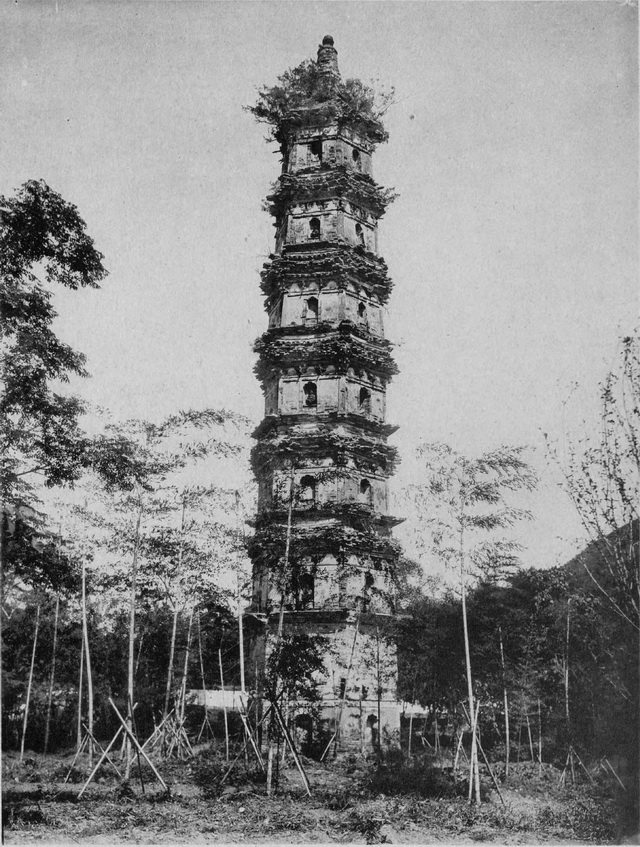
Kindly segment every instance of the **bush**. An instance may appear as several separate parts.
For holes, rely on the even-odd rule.
[[[389,795],[416,795],[436,799],[455,797],[459,793],[459,789],[450,774],[443,770],[418,761],[419,762],[403,763],[390,767],[383,765],[378,768],[369,779],[369,788],[374,792]]]

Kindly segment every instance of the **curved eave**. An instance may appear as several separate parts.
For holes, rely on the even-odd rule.
[[[314,415],[298,413],[273,415],[265,417],[252,434],[252,438],[263,438],[275,428],[292,426],[309,425],[317,422],[321,424],[333,423],[337,424],[345,422],[372,435],[387,438],[399,429],[398,425],[389,424],[351,412],[327,412]]]

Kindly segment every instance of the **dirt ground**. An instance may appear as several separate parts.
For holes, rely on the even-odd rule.
[[[171,791],[165,793],[148,768],[143,769],[144,794],[137,776],[125,788],[113,771],[102,767],[79,800],[78,795],[90,772],[88,761],[79,761],[66,780],[74,756],[50,757],[27,755],[21,764],[15,755],[5,754],[3,764],[3,826],[5,843],[100,844],[301,843],[360,843],[467,844],[482,841],[503,844],[558,844],[617,843],[616,804],[607,785],[564,787],[559,785],[560,772],[546,765],[541,776],[532,765],[513,767],[509,780],[499,783],[502,800],[486,776],[481,807],[469,806],[461,784],[457,791],[450,778],[426,759],[408,766],[401,762],[378,769],[375,762],[349,756],[326,765],[304,759],[312,796],[306,794],[300,775],[292,763],[286,763],[276,796],[267,798],[263,775],[249,772],[238,764],[223,785],[219,784],[226,767],[219,754],[203,751],[191,760],[156,762]]]

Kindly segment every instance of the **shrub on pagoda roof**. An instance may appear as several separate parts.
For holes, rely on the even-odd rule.
[[[357,79],[342,80],[338,77],[321,73],[317,61],[309,59],[278,77],[277,85],[259,89],[256,105],[244,107],[255,116],[257,121],[270,125],[271,133],[267,140],[276,140],[281,144],[285,143],[289,132],[295,128],[307,126],[323,126],[337,122],[340,127],[345,126],[363,132],[371,143],[377,144],[388,141],[388,134],[382,122],[382,118],[393,98],[393,89],[388,92],[377,91]]]

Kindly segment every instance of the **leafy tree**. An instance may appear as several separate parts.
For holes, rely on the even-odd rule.
[[[288,70],[278,78],[276,85],[259,89],[257,104],[245,108],[254,115],[257,121],[268,124],[271,128],[271,139],[276,140],[285,148],[287,131],[292,126],[311,125],[315,126],[336,121],[340,124],[359,125],[374,143],[382,143],[388,139],[388,134],[382,123],[382,118],[393,101],[395,90],[385,91],[377,90],[358,79],[348,79],[344,81],[334,75],[322,73],[316,61],[306,60],[298,66]]]
[[[214,428],[226,425],[244,426],[245,420],[225,410],[193,410],[173,415],[160,423],[137,421],[108,425],[100,443],[99,459],[104,458],[105,465],[95,462],[102,477],[91,489],[91,505],[75,510],[92,530],[94,543],[105,551],[107,561],[102,580],[104,591],[111,589],[122,599],[123,590],[128,591],[128,620],[127,700],[130,722],[135,682],[137,617],[140,610],[168,602],[173,608],[173,644],[177,629],[177,612],[188,605],[192,611],[203,599],[222,601],[223,593],[216,581],[221,573],[214,558],[224,556],[215,543],[222,538],[228,542],[231,536],[237,541],[235,530],[222,531],[220,524],[204,514],[202,501],[225,497],[235,504],[235,490],[225,493],[219,488],[202,488],[185,481],[194,464],[212,457],[233,457],[241,448],[213,434]],[[197,523],[192,516],[186,521],[186,509],[197,504],[201,514]],[[172,680],[173,650],[168,675]]]
[[[519,545],[502,535],[503,530],[509,528],[518,520],[529,517],[528,512],[507,504],[505,497],[511,493],[533,489],[536,483],[535,475],[522,458],[522,448],[504,447],[485,453],[476,459],[469,459],[440,444],[425,444],[418,447],[418,456],[424,460],[425,482],[410,490],[431,531],[431,548],[441,560],[458,571],[462,613],[468,705],[472,736],[469,788],[470,799],[474,781],[476,802],[480,803],[474,687],[471,665],[469,630],[467,611],[467,589],[470,576],[498,579],[513,571],[516,565]]]
[[[96,287],[107,273],[102,263],[103,256],[97,251],[75,206],[69,203],[42,181],[29,181],[20,188],[15,197],[0,197],[0,308],[2,319],[2,353],[5,388],[0,404],[0,442],[3,508],[17,507],[34,498],[33,478],[37,474],[48,486],[74,482],[88,462],[87,439],[77,423],[84,404],[76,397],[56,392],[51,385],[56,381],[67,382],[72,374],[86,376],[84,356],[61,341],[51,329],[55,317],[50,286],[57,284],[75,290],[81,287]]]

